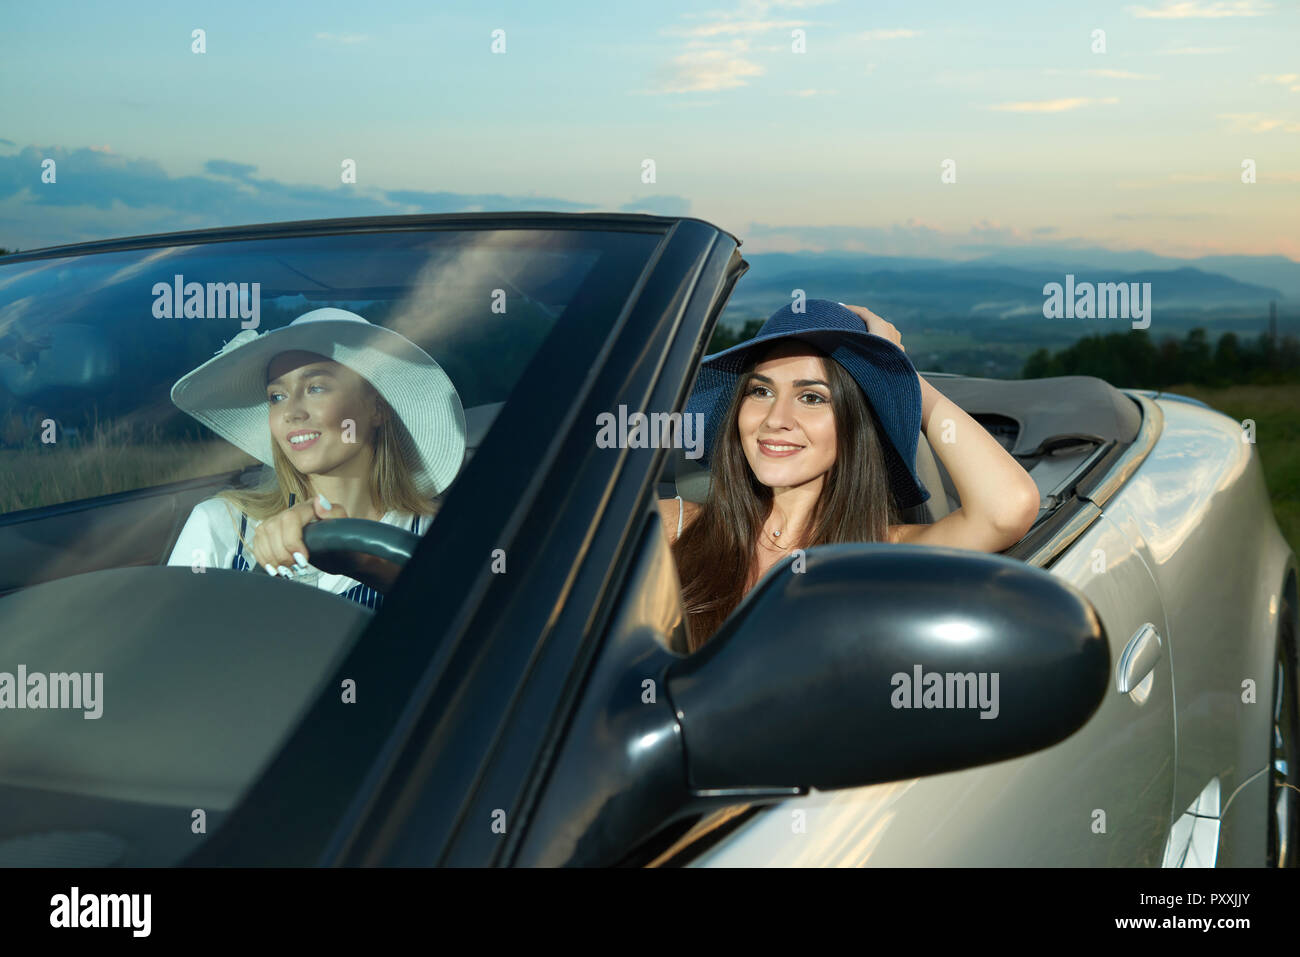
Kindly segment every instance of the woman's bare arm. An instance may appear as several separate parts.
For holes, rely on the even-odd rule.
[[[1033,479],[987,430],[920,376],[923,430],[931,446],[950,475],[960,500],[960,507],[931,525],[901,526],[898,540],[906,543],[944,545],[996,552],[1009,547],[1021,539],[1032,525],[1039,508],[1039,494]]]
[[[960,507],[933,524],[891,526],[891,541],[919,544],[943,545],[994,552],[1004,550],[1019,541],[1033,524],[1040,504],[1036,484],[1019,463],[978,423],[918,374],[922,397],[922,428],[933,450],[950,474],[960,499]],[[862,318],[869,332],[887,339],[903,350],[900,332],[889,322],[863,306],[841,304]]]

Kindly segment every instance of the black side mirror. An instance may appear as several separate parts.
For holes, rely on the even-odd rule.
[[[977,766],[1029,753],[1059,742],[1081,727],[1099,707],[1109,685],[1110,657],[1103,626],[1086,597],[1051,574],[1006,557],[966,551],[877,544],[846,544],[809,549],[802,573],[794,557],[773,568],[704,648],[667,669],[667,690],[680,725],[690,787],[693,793],[798,788],[848,788]]]

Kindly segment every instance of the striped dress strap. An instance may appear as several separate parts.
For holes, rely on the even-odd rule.
[[[377,611],[383,604],[383,595],[368,586],[359,583],[339,596],[347,600],[353,601],[363,606]]]
[[[242,551],[244,544],[244,537],[246,532],[248,519],[246,514],[241,511],[241,521],[237,543],[237,549],[231,565],[231,569],[251,568],[251,563],[242,557]]]

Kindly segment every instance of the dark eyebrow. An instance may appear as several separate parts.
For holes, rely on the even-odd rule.
[[[327,367],[323,367],[310,368],[301,374],[303,378],[310,378],[320,376],[336,377]],[[267,389],[279,382],[285,377],[283,375],[273,380],[267,384]]]
[[[799,387],[813,385],[820,385],[829,389],[829,384],[821,380],[800,379],[793,382],[794,386]],[[772,379],[764,375],[757,373],[751,373],[751,378],[756,379],[768,384],[774,384]]]

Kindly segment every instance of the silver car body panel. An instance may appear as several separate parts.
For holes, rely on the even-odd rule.
[[[1282,586],[1296,559],[1276,526],[1255,445],[1245,441],[1243,425],[1214,410],[1191,403],[1160,398],[1166,425],[1157,447],[1105,513],[1134,542],[1160,588],[1168,614],[1177,704],[1178,753],[1174,805],[1180,811],[1195,805],[1205,788],[1216,779],[1223,800],[1218,866],[1262,866],[1265,859],[1264,835],[1271,718],[1274,655]]]
[[[692,861],[692,866],[1004,866],[1023,865],[1148,866],[1262,865],[1265,853],[1264,820],[1274,645],[1281,586],[1295,559],[1275,524],[1254,445],[1242,441],[1240,424],[1206,407],[1132,394],[1144,407],[1145,425],[1161,425],[1155,442],[1124,457],[1114,467],[1122,478],[1099,485],[1100,513],[1086,507],[1049,569],[1088,595],[1105,625],[1116,665],[1135,637],[1149,673],[1130,694],[1119,691],[1116,680],[1094,717],[1070,738],[1044,751],[983,767],[843,791],[811,793],[764,809]]]

